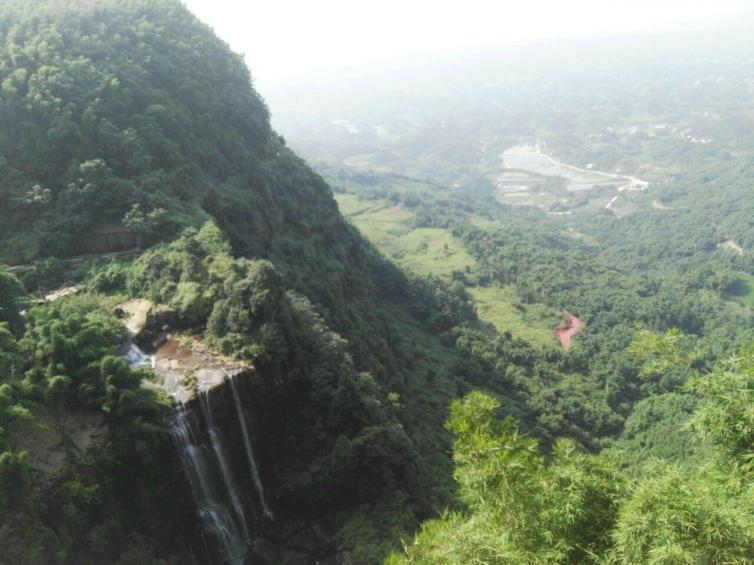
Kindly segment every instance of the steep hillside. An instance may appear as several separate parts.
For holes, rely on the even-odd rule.
[[[367,259],[368,250],[342,219],[324,181],[289,151],[270,128],[267,108],[251,85],[246,64],[176,1],[165,0],[145,2],[77,2],[5,3],[0,14],[4,43],[0,76],[3,87],[0,202],[0,260],[11,265],[47,257],[69,257],[145,246],[175,238],[185,226],[198,227],[212,217],[229,238],[237,255],[270,258],[284,273],[289,283],[313,298],[340,327],[350,321],[349,305],[372,296],[374,262]]]
[[[307,548],[312,559],[326,551],[352,550],[358,562],[376,561],[421,519],[453,500],[448,438],[442,427],[449,400],[468,387],[462,368],[470,354],[455,350],[450,328],[474,318],[463,295],[456,296],[443,285],[414,284],[381,257],[342,219],[327,184],[290,151],[270,128],[267,110],[252,86],[246,65],[176,0],[10,2],[0,7],[0,123],[0,258],[17,270],[31,291],[68,281],[79,283],[80,296],[35,306],[14,277],[2,272],[2,405],[0,535],[10,561],[78,563],[173,557],[181,562],[213,545],[211,531],[203,529],[168,431],[175,420],[165,393],[141,382],[158,383],[148,370],[129,367],[117,356],[126,337],[115,307],[124,297],[147,298],[171,310],[177,327],[231,357],[253,363],[256,370],[245,385],[262,479],[267,485],[276,520],[249,529],[271,541]],[[105,260],[110,251],[130,250],[135,259]],[[72,441],[79,426],[92,441]],[[319,537],[307,534],[315,524],[323,528]]]
[[[2,56],[2,257],[13,262],[43,256],[67,256],[129,244],[126,234],[107,242],[106,229],[121,229],[124,215],[136,204],[149,219],[148,238],[167,228],[194,223],[202,216],[201,204],[210,189],[239,177],[276,153],[265,106],[250,84],[246,65],[177,2],[45,2],[37,3],[5,2],[0,13],[0,28],[3,40]]]
[[[443,451],[442,410],[403,430],[397,400],[414,374],[435,364],[411,368],[408,359],[453,356],[424,326],[411,284],[381,260],[341,218],[326,183],[288,150],[270,128],[267,109],[252,87],[247,66],[177,1],[9,2],[0,9],[1,109],[0,258],[10,264],[35,262],[36,270],[22,271],[29,286],[52,284],[43,274],[50,260],[150,246],[177,238],[174,244],[154,247],[137,261],[94,266],[84,280],[96,296],[62,300],[62,306],[32,308],[22,325],[14,300],[21,290],[14,278],[4,276],[4,317],[15,334],[3,341],[7,416],[3,485],[16,493],[2,498],[4,544],[15,561],[91,562],[118,559],[138,535],[147,553],[179,556],[202,543],[190,538],[192,511],[165,515],[166,508],[191,507],[186,480],[171,481],[168,475],[179,470],[167,431],[171,421],[166,398],[142,399],[138,408],[116,413],[111,396],[146,377],[122,366],[92,369],[106,353],[115,354],[122,336],[110,312],[117,298],[128,294],[168,304],[189,327],[229,355],[255,362],[255,442],[278,516],[268,536],[292,535],[290,523],[322,523],[332,537],[362,505],[406,503],[391,527],[382,532],[368,525],[366,539],[377,544],[369,559],[383,553],[380,542],[397,543],[397,535],[450,489],[449,461]],[[101,413],[107,423],[103,442],[58,454],[61,464],[45,468],[34,464],[36,437],[25,432],[86,410]],[[448,387],[416,403],[438,402],[452,393]],[[65,529],[49,520],[71,506]],[[412,335],[415,351],[397,345],[403,337]],[[68,262],[58,264],[56,276],[69,277]],[[134,430],[150,426],[149,444]],[[95,531],[102,514],[110,514],[100,531]],[[24,550],[32,531],[38,540]],[[84,455],[90,447],[100,455]]]
[[[22,279],[0,267],[0,538],[8,562],[92,563],[205,562],[278,561],[375,563],[383,558],[424,519],[460,505],[452,475],[450,434],[443,426],[452,400],[478,387],[494,394],[549,453],[555,437],[565,435],[595,451],[618,433],[630,403],[619,392],[635,390],[639,364],[630,358],[621,359],[621,376],[607,395],[603,373],[591,372],[581,353],[564,353],[548,343],[550,316],[533,333],[542,343],[531,343],[510,333],[505,318],[491,325],[478,320],[463,278],[478,277],[488,296],[513,298],[513,289],[495,286],[477,253],[465,255],[465,274],[449,264],[442,277],[412,278],[382,256],[342,216],[326,182],[288,149],[275,131],[243,61],[175,0],[48,0],[32,3],[10,0],[0,9],[0,259]],[[172,398],[156,363],[124,361],[135,341],[152,350],[167,342],[191,345],[241,368],[209,389],[193,371],[180,376],[196,396],[183,407]],[[455,246],[468,235],[449,217],[432,225],[426,212],[405,215],[407,230],[439,240],[412,242],[421,249]],[[124,302],[148,303],[148,328],[137,336],[126,332]],[[65,283],[73,296],[43,300],[45,292]],[[220,525],[246,529],[231,544]],[[518,242],[518,224],[499,237]],[[522,303],[507,309],[528,322]]]

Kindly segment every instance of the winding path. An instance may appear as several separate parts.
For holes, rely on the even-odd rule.
[[[538,150],[539,154],[554,164],[583,174],[593,174],[616,180],[629,181],[629,186],[617,189],[620,191],[627,188],[629,190],[633,189],[644,190],[649,186],[649,183],[634,176],[607,172],[594,169],[587,169],[561,162],[549,155]]]
[[[132,256],[136,254],[140,251],[137,247],[129,250],[99,254],[93,254],[83,255],[67,258],[60,259],[60,262],[74,264],[93,259],[102,259]],[[34,268],[34,264],[9,265],[0,263],[0,267],[2,267],[10,273],[17,273]]]

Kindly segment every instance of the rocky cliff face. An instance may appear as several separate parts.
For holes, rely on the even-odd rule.
[[[290,488],[296,474],[277,467],[257,454],[266,436],[262,423],[254,415],[254,381],[257,377],[253,371],[246,371],[227,379],[222,383],[199,393],[186,403],[177,406],[173,434],[179,459],[194,500],[198,520],[189,539],[192,553],[203,555],[202,562],[222,564],[223,562],[272,564],[349,563],[348,555],[337,551],[333,532],[325,521],[313,516],[304,516],[291,505]]]
[[[231,360],[211,351],[189,332],[173,333],[187,323],[176,310],[141,299],[134,299],[115,307],[129,333],[129,342],[125,348],[127,360],[133,367],[150,367],[157,379],[144,385],[161,387],[174,403],[174,415],[169,424],[175,452],[170,467],[182,470],[176,481],[192,494],[193,504],[188,505],[196,519],[188,523],[186,550],[193,555],[201,555],[201,562],[222,564],[265,563],[345,563],[349,558],[337,551],[334,536],[325,521],[314,515],[301,515],[302,492],[312,474],[310,469],[283,465],[276,452],[277,434],[269,431],[269,407],[263,399],[264,376],[249,364]]]

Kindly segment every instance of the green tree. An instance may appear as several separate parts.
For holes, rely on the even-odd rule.
[[[24,291],[23,287],[19,280],[12,274],[0,267],[0,322],[7,322],[13,329],[18,330],[20,326],[21,320],[19,313],[19,309],[18,300],[22,295]]]
[[[675,464],[659,468],[656,474],[641,481],[634,492],[621,506],[620,517],[614,532],[615,547],[607,562],[626,564],[644,563],[654,565],[692,565],[702,563],[718,563],[745,564],[754,561],[754,514],[745,488],[727,473],[714,470],[683,469]]]
[[[611,545],[610,532],[617,519],[619,499],[623,490],[622,481],[611,459],[584,454],[569,440],[556,441],[550,463],[545,465],[535,440],[519,434],[515,423],[510,417],[501,419],[495,416],[501,405],[493,398],[480,392],[473,392],[452,405],[447,427],[454,433],[453,458],[456,465],[454,475],[460,486],[460,497],[466,506],[466,512],[446,512],[441,518],[424,524],[411,546],[406,547],[405,556],[392,555],[387,563],[458,563],[501,564],[513,562],[530,563],[573,563],[593,560]]]

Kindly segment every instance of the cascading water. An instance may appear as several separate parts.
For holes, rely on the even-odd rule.
[[[175,406],[175,421],[171,430],[202,524],[215,540],[223,565],[244,565],[250,545],[250,529],[259,525],[256,519],[249,523],[244,511],[244,498],[235,479],[241,476],[237,466],[243,459],[233,462],[232,452],[227,451],[225,442],[232,431],[225,419],[220,430],[215,423],[209,390],[198,390],[195,394],[200,413],[179,401]],[[251,471],[250,475],[266,519],[273,520],[273,514],[267,502],[264,489],[253,452],[247,423],[235,375],[220,367],[230,384],[236,413],[242,438],[245,456]],[[156,356],[145,352],[130,339],[124,357],[129,366],[135,369],[145,367],[155,370],[167,381],[170,376],[174,381],[176,376],[164,367],[161,360],[159,370]],[[253,512],[255,505],[246,500],[246,509],[250,506]],[[208,365],[204,371],[219,369]],[[221,376],[213,385],[222,382]]]
[[[198,391],[198,397],[203,414],[206,422],[211,445],[220,469],[224,484],[235,512],[237,520],[244,532],[248,537],[248,530],[245,515],[235,482],[231,474],[227,456],[220,437],[214,424],[208,391]]]
[[[153,369],[155,368],[155,356],[146,353],[134,343],[130,341],[129,348],[125,355],[125,359],[129,366],[133,368],[149,367]]]
[[[176,407],[176,421],[171,432],[174,440],[180,451],[182,461],[201,519],[218,540],[224,563],[231,565],[243,565],[248,544],[248,536],[245,530],[245,519],[239,524],[240,519],[238,513],[235,518],[227,509],[227,505],[214,489],[210,464],[200,441],[190,414],[182,403]],[[232,506],[236,507],[228,482],[225,483]]]
[[[246,454],[251,471],[252,478],[258,492],[262,508],[265,514],[270,520],[274,519],[272,512],[267,503],[266,496],[251,445],[251,443],[246,421],[236,381],[236,376],[228,374],[228,379],[230,383],[236,409],[237,415],[240,425]]]

